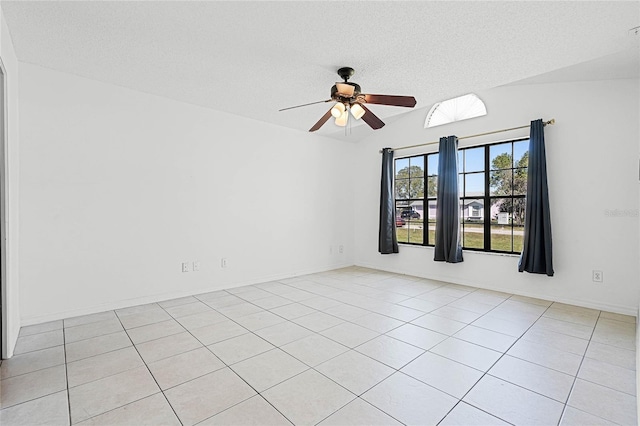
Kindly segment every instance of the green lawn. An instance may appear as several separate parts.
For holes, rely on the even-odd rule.
[[[423,229],[409,229],[405,224],[405,226],[397,228],[397,234],[398,242],[422,244],[423,242]]]
[[[491,246],[492,250],[507,251],[512,251],[511,242],[511,235],[505,234],[495,234],[491,236]],[[484,248],[484,233],[466,232],[463,237],[463,247],[470,248]],[[518,252],[522,250],[523,239],[523,235],[514,235],[514,251]]]
[[[480,232],[469,232],[467,231],[474,228],[481,230],[482,224],[465,224],[465,231],[463,237],[463,248],[484,248],[484,233]],[[397,228],[397,237],[399,242],[421,244],[423,243],[423,229],[408,228],[406,224],[405,226]],[[491,246],[492,250],[506,251],[508,252],[512,251],[510,234],[500,234],[496,233],[491,236]],[[523,227],[514,227],[513,243],[514,243],[513,251],[518,252],[522,251],[523,239]],[[429,229],[429,243],[433,244],[435,240],[435,229]]]

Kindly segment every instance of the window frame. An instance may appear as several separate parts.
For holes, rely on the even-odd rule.
[[[514,158],[516,142],[529,141],[529,137],[522,137],[466,147],[458,149],[459,153],[471,149],[483,148],[484,162],[484,169],[480,171],[465,172],[463,164],[459,164],[458,177],[463,176],[462,181],[464,185],[466,175],[484,173],[484,195],[466,195],[464,186],[459,189],[460,210],[461,215],[460,219],[461,223],[460,234],[464,239],[464,200],[482,200],[483,204],[482,210],[483,234],[483,248],[463,247],[464,250],[480,252],[514,255],[520,255],[521,251],[515,251],[514,227],[519,226],[514,220],[511,212],[510,221],[511,251],[501,250],[491,248],[491,230],[493,225],[491,215],[491,208],[496,199],[521,200],[526,200],[526,194],[513,194],[513,185],[516,170],[523,169],[515,163],[521,159]],[[399,244],[408,245],[434,247],[436,241],[429,241],[429,203],[437,201],[437,193],[433,196],[429,196],[429,177],[437,176],[437,170],[433,171],[429,170],[429,156],[440,154],[436,151],[420,154],[394,158],[394,173],[393,188],[395,213],[399,211],[398,202],[405,203],[400,205],[400,209],[417,201],[421,201],[423,205],[423,228],[422,243],[398,240]],[[396,198],[396,192],[397,160],[409,159],[421,156],[424,166],[423,173],[424,193],[422,198]],[[491,167],[491,146],[510,143],[511,151],[512,190],[510,195],[491,195]],[[528,174],[528,164],[526,168]]]

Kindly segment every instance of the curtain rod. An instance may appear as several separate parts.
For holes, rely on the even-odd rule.
[[[522,126],[504,129],[498,130],[482,133],[460,137],[457,139],[460,140],[467,139],[482,136],[504,132],[520,129],[528,128],[531,126],[529,125]],[[400,147],[391,149],[394,151],[407,149],[436,144],[440,142],[438,141],[431,142],[413,145]],[[543,123],[544,126],[551,125],[555,124],[555,118],[550,120]],[[384,151],[380,150],[379,152],[381,153]]]

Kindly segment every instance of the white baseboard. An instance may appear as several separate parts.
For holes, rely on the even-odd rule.
[[[417,276],[429,279],[514,294],[512,289],[482,286],[477,283],[466,280],[453,279],[446,276],[425,276],[408,274],[404,271],[393,268],[385,268],[366,262],[360,262],[352,263],[347,262],[338,264],[326,265],[322,267],[304,269],[261,277],[248,280],[228,283],[221,288],[204,288],[188,291],[179,291],[123,300],[58,312],[46,315],[21,318],[21,326],[28,326],[68,318],[151,303],[210,292],[266,282],[279,280],[352,266],[358,266],[405,275]],[[638,317],[638,307],[632,307],[611,305],[596,301],[567,298],[559,298],[543,294],[530,292],[519,292],[518,295],[563,303]]]
[[[79,316],[92,314],[101,312],[157,302],[215,291],[279,280],[310,274],[353,266],[353,264],[349,262],[304,269],[254,278],[249,280],[232,282],[226,283],[223,287],[211,288],[201,288],[196,290],[186,291],[180,291],[158,294],[135,298],[125,299],[71,310],[67,310],[45,315],[37,316],[33,316],[21,318],[21,326],[27,326]]]
[[[522,292],[514,293],[513,289],[509,289],[498,286],[487,286],[473,281],[455,278],[447,276],[429,275],[431,276],[409,274],[405,271],[394,268],[382,267],[379,265],[375,265],[368,262],[356,261],[355,265],[375,269],[406,275],[417,276],[423,278],[480,288],[512,294],[557,302],[599,310],[633,316],[638,315],[638,306],[632,306],[612,305],[598,301],[561,297],[554,296],[537,292]]]

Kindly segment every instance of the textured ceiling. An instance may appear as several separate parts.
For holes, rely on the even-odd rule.
[[[321,104],[279,113],[280,108],[329,98],[330,87],[340,78],[334,72],[343,65],[357,69],[352,81],[359,83],[364,93],[412,95],[418,100],[417,108],[430,106],[435,101],[528,78],[638,48],[637,39],[627,30],[640,24],[640,1],[566,2],[439,1],[429,2],[222,2],[84,1],[62,2],[1,1],[18,60],[295,129],[308,130],[331,105]],[[330,121],[317,133],[354,140],[374,130],[356,128],[350,137]],[[411,110],[374,105],[369,108],[383,119]]]

